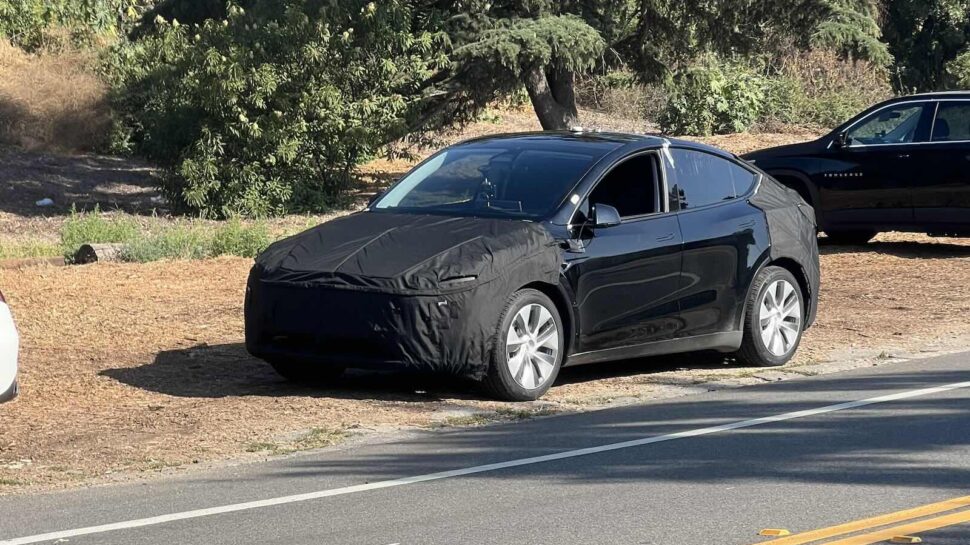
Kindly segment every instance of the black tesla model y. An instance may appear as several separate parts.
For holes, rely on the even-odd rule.
[[[818,140],[754,152],[744,156],[782,183],[797,190],[815,209],[820,227],[836,243],[865,243],[881,231],[905,231],[926,233],[937,236],[970,236],[970,92],[948,92],[901,97],[871,107]]]
[[[348,367],[422,370],[465,375],[482,380],[497,397],[513,400],[538,399],[554,382],[561,367],[642,356],[699,350],[733,353],[744,363],[760,366],[782,365],[791,358],[816,312],[819,272],[814,213],[797,194],[726,152],[698,144],[644,136],[574,132],[523,134],[487,137],[449,147],[427,159],[371,203],[366,210],[321,225],[272,245],[255,260],[246,294],[246,342],[248,350],[290,379],[316,381],[334,377]]]

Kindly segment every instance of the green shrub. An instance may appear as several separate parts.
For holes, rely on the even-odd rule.
[[[202,259],[211,256],[211,237],[203,227],[191,224],[170,226],[159,231],[136,239],[126,243],[121,252],[121,257],[124,261],[139,262],[148,262],[166,259]]]
[[[947,64],[947,73],[957,88],[966,89],[970,89],[970,49],[968,49]]]
[[[886,71],[870,63],[843,59],[830,51],[816,50],[796,54],[781,60],[773,76],[767,79],[766,99],[761,118],[764,123],[779,122],[785,124],[805,125],[831,128],[840,124],[866,108],[890,97],[892,92]]]
[[[707,56],[682,71],[676,72],[667,86],[667,102],[659,120],[662,130],[669,133],[705,136],[739,132],[749,129],[759,118],[765,101],[766,79],[756,71],[739,63],[723,61],[713,56]]]
[[[130,147],[171,168],[172,173],[161,186],[165,195],[178,209],[211,218],[272,215],[323,208],[336,201],[352,182],[354,166],[372,156],[376,149],[404,133],[404,120],[414,108],[419,93],[413,92],[431,72],[432,64],[444,62],[440,38],[426,32],[411,32],[408,2],[286,0],[278,2],[258,2],[248,11],[232,5],[225,20],[208,20],[195,27],[161,22],[152,34],[116,50],[107,69],[115,88],[113,105],[121,113],[114,137],[118,148]]]
[[[263,223],[256,223],[247,226],[237,219],[233,218],[215,230],[212,238],[210,256],[231,255],[246,257],[254,257],[271,243],[271,238],[267,226]]]
[[[72,209],[70,216],[66,219],[61,229],[61,244],[64,255],[68,259],[72,259],[82,244],[102,243],[125,243],[135,240],[139,235],[140,230],[138,224],[132,218],[124,216],[111,216],[101,213],[100,208],[96,207],[92,212],[78,212]]]
[[[0,241],[0,259],[27,258],[55,257],[62,254],[61,247],[57,244],[47,242],[35,241],[12,242],[8,241]]]
[[[6,37],[13,43],[28,50],[35,50],[44,46],[56,45],[64,33],[75,43],[89,44],[99,40],[116,38],[121,32],[121,25],[135,17],[140,0],[0,0],[0,37]]]
[[[871,63],[843,59],[831,51],[816,50],[794,54],[773,62],[754,58],[744,63],[721,60],[711,55],[675,74],[667,86],[668,102],[660,117],[662,130],[678,134],[705,135],[740,132],[758,124],[762,126],[776,124],[832,128],[866,108],[891,96],[891,89],[886,71]]]

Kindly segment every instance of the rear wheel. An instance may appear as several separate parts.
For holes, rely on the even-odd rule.
[[[770,266],[760,271],[755,280],[746,303],[742,345],[736,355],[740,361],[748,365],[765,367],[783,365],[792,358],[800,342],[803,330],[804,304],[801,291],[795,278],[789,271],[779,267]]]
[[[551,387],[557,377],[562,364],[564,349],[564,334],[561,319],[554,303],[544,294],[536,290],[526,289],[515,293],[506,304],[498,322],[491,362],[484,383],[494,396],[508,401],[526,401],[538,399]]]
[[[268,361],[277,373],[290,381],[300,383],[318,384],[330,382],[340,377],[346,368],[338,366],[314,365],[302,363],[298,363],[290,361],[273,359]]]
[[[860,245],[865,244],[878,234],[876,231],[862,230],[854,230],[850,231],[826,231],[827,238],[833,243],[843,245]]]

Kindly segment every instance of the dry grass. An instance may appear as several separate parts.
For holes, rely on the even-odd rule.
[[[27,149],[37,149],[55,151],[84,151],[93,149],[103,143],[110,126],[110,116],[106,100],[107,86],[94,74],[92,53],[69,48],[58,51],[28,54],[4,40],[0,40],[0,142],[17,145]]]

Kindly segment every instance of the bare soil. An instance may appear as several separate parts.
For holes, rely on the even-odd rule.
[[[970,239],[932,239],[924,236],[890,233],[863,247],[822,246],[823,287],[818,323],[807,333],[795,361],[783,369],[747,369],[720,355],[700,354],[639,360],[568,369],[543,401],[521,404],[490,402],[471,383],[438,377],[355,372],[328,388],[300,387],[283,382],[268,366],[248,356],[242,344],[242,305],[245,280],[252,260],[237,258],[194,261],[0,269],[0,286],[8,297],[22,335],[22,396],[16,402],[0,406],[0,494],[116,481],[234,461],[254,460],[395,430],[474,424],[594,408],[758,382],[816,374],[852,366],[891,363],[895,358],[967,348],[970,339]],[[99,201],[98,189],[119,190],[113,179],[132,188],[118,193],[135,201],[149,194],[139,166],[122,167],[117,178],[99,181],[98,172],[111,171],[111,159],[83,157],[76,160],[19,154],[20,160],[0,166],[0,192],[19,195],[29,187],[79,192]],[[45,217],[0,201],[0,230],[8,235],[48,237],[46,223],[59,221],[56,212]],[[789,134],[739,135],[708,140],[737,152],[814,137],[812,132]],[[512,112],[497,123],[480,123],[459,136],[535,128],[531,117]],[[378,161],[364,168],[387,179],[407,168],[408,161]]]

